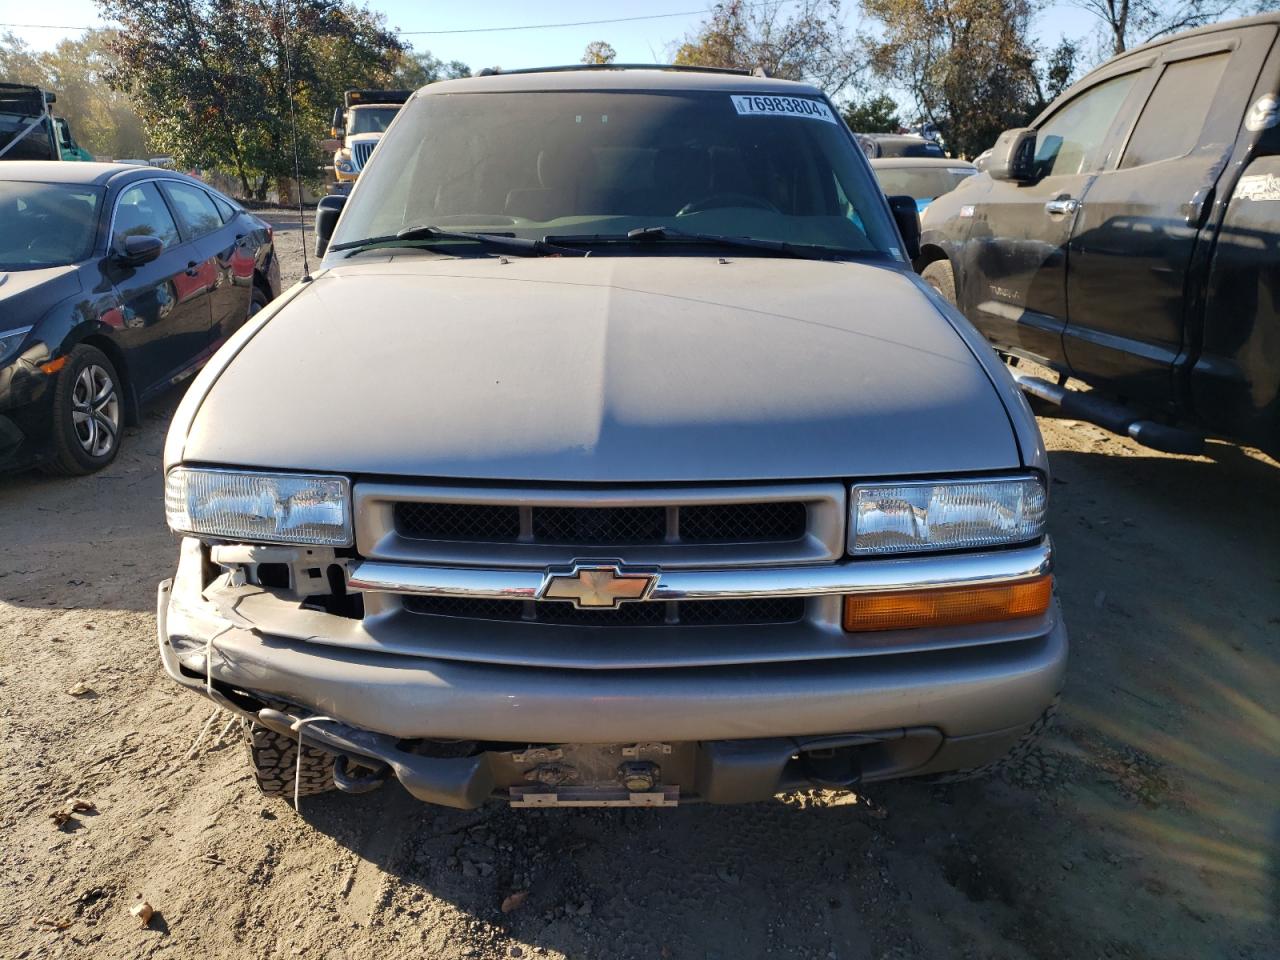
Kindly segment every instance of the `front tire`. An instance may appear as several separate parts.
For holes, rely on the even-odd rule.
[[[298,771],[298,738],[283,735],[257,723],[246,722],[245,734],[250,760],[259,789],[266,796],[292,798],[295,794],[295,781]],[[311,796],[334,790],[334,756],[304,743],[302,747],[301,776],[297,796]]]
[[[81,344],[72,349],[54,387],[53,410],[53,426],[48,457],[41,465],[45,472],[64,475],[85,475],[98,471],[112,462],[118,453],[123,426],[124,410],[121,379],[110,358],[93,346]]]
[[[948,302],[954,306],[957,305],[954,272],[949,261],[943,259],[928,264],[922,272],[921,277],[928,285],[932,287]]]

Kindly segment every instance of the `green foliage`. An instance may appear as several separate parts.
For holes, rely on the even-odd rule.
[[[797,0],[793,4],[769,0],[753,3],[742,0],[725,0],[716,4],[698,30],[679,46],[672,60],[677,65],[732,67],[747,69],[763,68],[770,77],[811,82],[833,96],[845,89],[864,68],[864,47],[845,26],[840,0]]]
[[[175,157],[181,167],[215,168],[235,173],[245,194],[261,198],[271,184],[289,180],[295,171],[291,119],[296,116],[302,178],[318,181],[322,159],[319,146],[345,88],[390,86],[405,49],[380,16],[341,0],[98,0],[104,17],[121,25],[111,47],[115,60],[110,82],[135,97],[156,148]],[[294,105],[290,107],[288,73],[292,73]]]
[[[440,80],[460,79],[472,76],[472,69],[466,64],[457,60],[445,62],[432,55],[429,50],[415,53],[406,51],[402,54],[395,71],[394,86],[398,88],[415,89]]]
[[[872,42],[871,59],[873,70],[887,82],[907,87],[923,120],[936,124],[954,155],[974,156],[992,145],[1002,130],[1027,124],[1069,81],[1074,71],[1076,46],[1066,40],[1051,53],[1046,68],[1039,63],[1039,51],[1029,36],[1030,20],[1037,7],[1032,0],[863,0],[863,9],[880,26],[879,39]]]
[[[128,96],[110,87],[106,78],[112,67],[110,47],[115,31],[91,29],[76,39],[63,40],[51,51],[38,54],[31,52],[21,40],[9,33],[0,35],[0,76],[11,82],[32,83],[57,94],[55,113],[66,118],[78,143],[94,155],[114,158],[147,156],[151,153],[141,118]]]
[[[617,55],[615,48],[605,41],[593,41],[586,46],[581,62],[585,64],[609,64],[615,62]]]
[[[897,133],[902,126],[898,113],[898,106],[891,96],[880,94],[858,101],[852,101],[842,109],[842,115],[846,123],[852,131],[864,133]]]

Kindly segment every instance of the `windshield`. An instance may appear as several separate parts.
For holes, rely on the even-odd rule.
[[[977,170],[967,167],[894,167],[875,169],[876,174],[886,195],[906,195],[918,200],[931,200],[951,191],[963,180],[976,174]]]
[[[661,226],[687,233],[713,234],[806,244],[863,254],[896,254],[897,236],[854,142],[824,101],[806,98],[738,96],[723,92],[536,92],[491,94],[440,94],[416,98],[364,172],[333,237],[334,246],[426,225],[536,238],[575,235],[624,235],[630,229]]]
[[[352,109],[349,134],[378,133],[384,132],[401,108],[397,107],[361,107]]]
[[[15,271],[61,266],[82,261],[90,255],[104,193],[102,188],[76,184],[54,184],[18,181],[0,181],[0,270]]]

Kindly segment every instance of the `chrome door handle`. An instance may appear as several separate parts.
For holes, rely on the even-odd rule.
[[[1080,201],[1069,197],[1062,197],[1046,202],[1045,212],[1051,215],[1059,215],[1072,214],[1076,212],[1080,205]]]

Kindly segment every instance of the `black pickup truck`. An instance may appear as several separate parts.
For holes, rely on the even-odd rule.
[[[1019,374],[1023,391],[1072,415],[1170,452],[1197,452],[1209,432],[1280,453],[1280,17],[1272,14],[1203,27],[1131,50],[1094,70],[1055,101],[1030,127],[1004,132],[993,149],[986,171],[933,203],[924,214],[921,254],[914,264],[925,280],[958,306],[1003,355],[1040,362],[1058,372],[1058,382]],[[1067,389],[1068,377],[1090,384],[1088,392]]]

